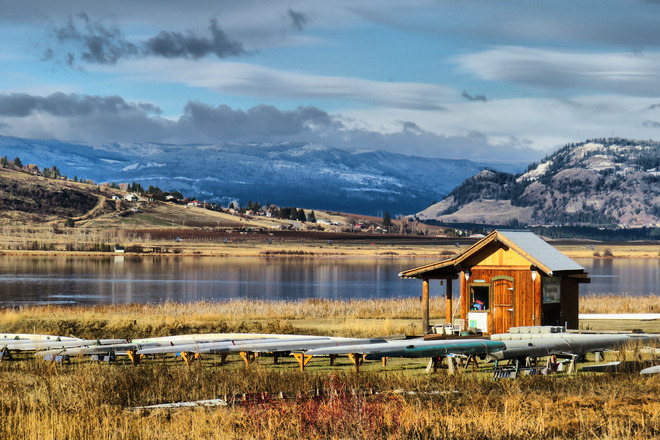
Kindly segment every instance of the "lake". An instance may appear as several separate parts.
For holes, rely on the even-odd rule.
[[[421,281],[401,279],[397,276],[400,271],[433,262],[427,259],[325,258],[269,258],[113,256],[105,257],[52,256],[48,257],[20,256],[0,256],[0,306],[7,307],[35,304],[107,304],[210,301],[239,298],[250,299],[284,300],[310,298],[336,299],[409,297],[421,295]],[[660,283],[660,259],[576,259],[589,273],[593,283],[581,286],[581,294],[623,294],[638,295],[657,294]],[[435,279],[431,284],[431,295],[445,295],[445,286]]]

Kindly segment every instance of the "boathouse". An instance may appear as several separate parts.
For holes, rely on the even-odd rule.
[[[454,258],[444,260],[401,272],[398,276],[423,280],[422,293],[422,328],[425,334],[429,329],[429,280],[442,280],[446,285],[447,310],[446,323],[451,324],[460,323],[463,329],[472,328],[487,334],[504,333],[511,327],[548,325],[565,326],[570,329],[578,329],[579,283],[590,283],[585,269],[533,233],[525,231],[496,230],[482,239]],[[460,305],[453,303],[453,280],[460,282]]]

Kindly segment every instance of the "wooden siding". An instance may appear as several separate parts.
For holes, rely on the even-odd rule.
[[[478,266],[523,266],[530,267],[530,262],[517,252],[509,248],[505,249],[501,247],[494,252],[482,259]]]
[[[579,284],[578,280],[565,277],[561,281],[561,317],[569,329],[578,329],[579,323]]]
[[[489,285],[491,294],[488,319],[490,332],[506,332],[511,326],[532,326],[541,324],[541,291],[540,276],[533,282],[530,269],[495,268],[475,266],[471,270],[471,276],[468,282],[463,278],[461,284],[461,308],[463,317],[467,317],[470,307],[469,285]],[[504,314],[506,309],[502,291],[497,289],[513,287],[512,302],[513,313],[509,316]],[[506,278],[513,280],[498,287],[499,281]],[[496,309],[500,303],[498,312],[493,313]]]

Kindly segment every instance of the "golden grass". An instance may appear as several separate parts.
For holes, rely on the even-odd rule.
[[[660,313],[660,295],[642,295],[638,296],[622,295],[587,295],[580,297],[580,313]]]
[[[578,375],[567,377],[533,377],[510,381],[497,381],[477,375],[463,374],[451,376],[442,373],[427,377],[422,370],[415,373],[367,372],[315,372],[279,371],[263,368],[244,370],[228,368],[186,368],[155,363],[131,367],[116,365],[76,364],[66,367],[35,362],[26,363],[4,362],[0,365],[0,438],[61,439],[152,439],[213,439],[365,438],[384,439],[487,439],[655,438],[660,432],[660,383],[656,378],[633,375]],[[221,398],[226,395],[240,397],[232,406],[211,409],[128,411],[129,407],[159,403]],[[290,398],[284,400],[275,398],[281,390]],[[247,400],[240,399],[245,392]]]
[[[0,332],[19,332],[70,335],[88,338],[109,337],[132,338],[190,333],[219,332],[254,332],[333,335],[367,337],[419,332],[420,300],[408,299],[332,300],[315,299],[296,301],[233,300],[225,302],[169,303],[155,305],[128,305],[81,307],[43,306],[0,310]],[[445,303],[444,297],[430,300],[430,315],[439,320],[444,317]]]
[[[657,377],[632,374],[579,374],[571,376],[532,377],[494,382],[487,373],[448,375],[443,371],[431,376],[424,373],[425,360],[393,359],[385,367],[378,362],[367,362],[357,375],[345,358],[338,359],[335,367],[329,367],[325,359],[315,357],[303,374],[291,358],[282,359],[276,366],[262,357],[247,370],[235,355],[223,366],[216,357],[206,356],[189,369],[181,362],[165,358],[145,361],[134,367],[125,361],[111,365],[90,363],[77,358],[69,365],[46,363],[23,354],[22,359],[0,362],[0,438],[69,439],[213,439],[365,438],[384,439],[483,439],[656,438],[660,433],[660,382]],[[131,337],[203,331],[252,331],[373,336],[396,333],[407,325],[418,325],[419,301],[411,299],[381,300],[234,301],[211,303],[77,307],[42,306],[0,310],[0,332],[68,332],[85,337],[110,337],[112,331]],[[210,409],[128,411],[130,407],[162,403],[221,398],[239,399],[230,406]],[[432,317],[444,317],[444,297],[431,300]],[[627,308],[638,299],[630,297],[621,301],[619,307]],[[287,399],[276,398],[282,391]]]
[[[363,337],[374,337],[397,334],[418,334],[421,330],[421,304],[418,298],[400,298],[396,299],[371,299],[337,300],[313,299],[294,301],[235,300],[221,302],[212,302],[116,305],[67,307],[63,306],[39,306],[0,310],[0,332],[33,333],[44,333],[87,338],[135,338],[190,333],[223,332],[254,332]],[[580,298],[580,313],[660,313],[660,296],[598,296],[593,295]],[[430,302],[431,323],[444,323],[446,315],[446,301],[444,297],[431,297]],[[660,331],[660,323],[654,321],[640,322],[627,322],[618,323],[618,329],[642,328],[647,331]],[[584,321],[590,328],[607,329],[607,323]]]

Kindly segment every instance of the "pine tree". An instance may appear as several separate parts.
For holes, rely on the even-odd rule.
[[[385,228],[389,231],[392,225],[392,220],[390,215],[388,211],[385,211],[385,213],[383,217],[383,221],[382,223],[384,227]]]

